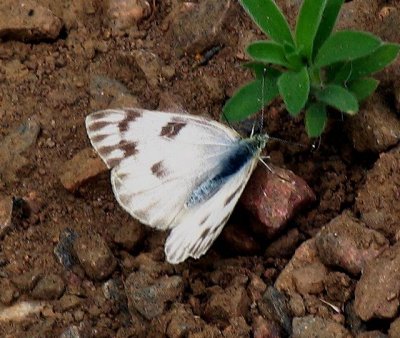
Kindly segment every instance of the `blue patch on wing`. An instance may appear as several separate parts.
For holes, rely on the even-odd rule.
[[[257,145],[252,139],[240,140],[227,157],[221,164],[219,173],[215,175],[215,176],[204,181],[193,190],[185,205],[188,208],[195,206],[211,198],[215,194],[216,194],[229,178],[236,173],[251,160],[258,149]]]

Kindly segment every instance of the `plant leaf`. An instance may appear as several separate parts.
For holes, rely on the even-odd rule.
[[[288,24],[284,16],[273,0],[239,0],[242,6],[252,19],[266,35],[276,42],[283,45],[286,42],[294,46],[293,38]]]
[[[265,77],[269,78],[268,77],[277,79],[281,73],[282,72],[270,66],[266,66],[264,63],[258,62],[248,62],[242,65],[244,67],[252,70],[254,74],[257,79],[262,79]]]
[[[359,108],[357,99],[354,94],[342,87],[337,85],[328,85],[323,89],[316,92],[316,98],[320,101],[339,110],[348,114],[353,115],[357,113]]]
[[[325,104],[321,103],[320,101],[309,106],[306,111],[305,118],[305,124],[307,133],[309,137],[319,137],[322,133],[325,127],[327,119],[327,115],[326,108]]]
[[[379,47],[372,53],[364,57],[352,61],[352,69],[350,78],[354,79],[366,76],[381,70],[389,64],[395,60],[399,53],[400,49],[400,44],[386,43]]]
[[[314,40],[313,54],[316,55],[318,51],[321,46],[330,35],[336,22],[338,15],[343,4],[344,0],[327,0],[327,2],[321,19],[322,25],[320,24]]]
[[[364,100],[370,96],[376,89],[379,83],[379,81],[373,78],[361,78],[351,82],[348,86],[348,88],[355,96],[359,102]]]
[[[316,35],[321,22],[321,20],[327,1],[328,0],[304,0],[299,13],[296,26],[296,45],[301,54],[311,61],[313,48],[314,39]]]
[[[226,103],[223,108],[223,112],[224,116],[227,121],[240,121],[257,112],[265,105],[269,104],[278,94],[277,83],[277,70],[273,72],[267,72],[264,79],[257,79],[240,88]],[[262,99],[262,94],[264,91],[264,96]]]
[[[278,86],[279,92],[283,99],[285,103],[287,109],[290,114],[294,116],[298,115],[305,105],[308,99],[309,94],[310,90],[310,82],[308,73],[306,67],[303,67],[300,71],[296,72],[290,71],[283,73],[278,79]]]
[[[337,62],[354,60],[367,55],[373,52],[381,45],[381,40],[373,35],[365,32],[345,31],[340,31],[330,36],[321,47],[318,52],[315,59],[315,66],[320,68]]]
[[[288,62],[285,56],[285,52],[283,46],[275,42],[271,41],[257,41],[252,43],[248,46],[246,50],[249,55],[256,61],[266,63],[270,63],[287,67],[289,66]]]

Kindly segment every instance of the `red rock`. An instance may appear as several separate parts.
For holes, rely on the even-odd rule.
[[[263,166],[259,166],[255,171],[244,192],[241,198],[241,202],[262,224],[262,226],[254,230],[269,237],[273,236],[280,232],[291,218],[302,208],[315,200],[315,196],[311,189],[303,179],[297,176],[289,170],[273,167],[274,172],[272,173]]]
[[[360,273],[367,261],[377,256],[389,246],[389,241],[383,235],[376,231],[367,228],[349,212],[345,212],[335,218],[324,227],[317,235],[315,239],[318,252],[322,262],[327,265],[339,267],[355,275]]]
[[[293,280],[297,290],[301,295],[310,294],[317,294],[321,293],[324,289],[324,283],[327,273],[327,268],[321,263],[317,262],[303,267],[298,268],[293,271]]]
[[[240,224],[229,224],[225,226],[221,234],[221,237],[229,250],[235,252],[236,254],[249,255],[253,255],[260,252],[261,249],[260,246],[254,237],[252,233],[245,227]]]
[[[122,31],[126,30],[130,28],[136,28],[136,24],[146,18],[151,14],[151,7],[148,1],[144,0],[109,0],[105,2],[106,14],[109,20],[109,26],[117,31]]]
[[[91,178],[96,176],[103,172],[107,171],[108,169],[104,163],[96,154],[93,149],[89,148],[85,148],[74,156],[71,160],[65,162],[62,168],[60,176],[60,180],[63,186],[69,191],[73,192],[79,188],[82,184]]]
[[[265,251],[265,256],[267,257],[282,258],[291,257],[297,247],[299,242],[300,242],[302,237],[298,229],[292,229],[285,233],[281,236],[271,243],[270,243]]]

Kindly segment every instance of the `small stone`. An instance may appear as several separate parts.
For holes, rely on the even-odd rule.
[[[355,293],[354,309],[356,313],[362,320],[367,321],[374,318],[385,318],[389,319],[394,318],[398,311],[400,301],[398,296],[400,293],[400,243],[397,243],[385,251],[379,256],[369,261],[365,268],[361,277],[356,286]]]
[[[355,285],[351,278],[342,272],[338,272],[334,271],[335,272],[330,272],[327,276],[325,280],[325,289],[329,298],[329,299],[345,304],[353,295]]]
[[[287,294],[291,294],[296,292],[296,287],[294,281],[293,275],[295,270],[309,265],[318,263],[322,264],[319,258],[317,249],[315,243],[315,239],[310,239],[300,245],[300,247],[296,250],[294,255],[292,258],[282,271],[276,280],[275,285],[277,289]]]
[[[34,288],[40,277],[41,273],[35,270],[33,271],[29,271],[18,275],[11,278],[12,283],[16,286],[19,290],[24,292],[32,290]]]
[[[97,155],[92,148],[85,148],[74,156],[72,159],[64,163],[61,170],[60,180],[65,189],[71,192],[75,191],[85,182],[91,178],[96,176],[103,172],[109,170],[102,160]]]
[[[399,196],[400,168],[400,147],[396,147],[391,151],[387,153],[382,153],[379,158],[375,163],[373,168],[368,172],[365,184],[359,190],[357,194],[355,206],[360,215],[361,219],[369,228],[381,231],[390,238],[393,238],[399,230],[400,209]]]
[[[255,302],[261,299],[263,294],[266,290],[267,286],[259,276],[253,274],[251,277],[250,282],[248,286],[248,293],[250,297],[252,302]]]
[[[175,67],[168,65],[161,67],[161,73],[163,77],[167,80],[170,80],[175,76],[176,72]]]
[[[227,326],[223,331],[224,338],[225,337],[249,337],[250,333],[250,328],[247,324],[245,319],[241,316],[239,317],[234,317],[230,319],[230,325]]]
[[[59,241],[54,248],[54,253],[58,260],[65,268],[70,269],[77,263],[77,259],[73,250],[73,245],[74,241],[78,238],[78,233],[71,229],[65,228],[61,233],[59,237]]]
[[[81,298],[75,295],[70,295],[64,294],[59,300],[58,305],[60,308],[62,312],[68,311],[76,307],[80,304],[81,304],[82,300]]]
[[[0,3],[0,38],[14,39],[24,41],[29,41],[54,40],[59,36],[62,26],[62,21],[51,12],[48,8],[44,7],[33,1],[29,0],[2,0]]]
[[[297,176],[289,170],[273,167],[274,172],[267,171],[263,166],[259,166],[255,171],[252,176],[244,191],[240,201],[261,223],[259,226],[253,226],[254,231],[268,237],[272,237],[282,230],[293,216],[300,210],[315,200],[315,196],[311,189],[303,179]]]
[[[294,293],[290,295],[289,306],[292,312],[295,317],[302,317],[304,316],[306,312],[305,305],[303,299],[300,294],[296,293]]]
[[[17,291],[16,289],[10,281],[10,280],[5,278],[3,279],[4,278],[0,279],[0,302],[4,305],[10,305],[14,300]]]
[[[312,338],[316,337],[333,338],[339,337],[344,338],[351,338],[352,336],[343,326],[333,321],[310,315],[309,316],[298,318],[297,317],[293,319],[293,329],[292,338]]]
[[[245,225],[239,224],[233,224],[229,221],[227,225],[223,229],[220,237],[228,249],[236,254],[247,255],[253,255],[261,252],[261,248],[251,232]]]
[[[133,220],[132,222],[127,223],[123,223],[117,230],[114,236],[114,242],[121,245],[125,249],[130,251],[136,248],[141,244],[143,240],[145,235],[145,231],[142,225],[137,222]]]
[[[180,304],[176,304],[172,310],[167,315],[171,318],[166,329],[166,333],[168,337],[185,337],[191,332],[196,332],[200,331],[205,322],[198,317],[194,315],[190,309]]]
[[[390,147],[398,143],[400,139],[400,121],[396,116],[395,112],[391,110],[385,98],[376,93],[366,101],[358,113],[347,120],[346,126],[351,140],[355,149],[360,152],[370,151],[378,153],[386,150]]]
[[[166,276],[156,279],[146,272],[138,271],[130,274],[125,282],[125,289],[128,300],[129,309],[132,315],[139,313],[147,319],[150,320],[161,315],[164,311],[167,302],[175,301],[180,298],[183,292],[183,281],[181,276]]]
[[[189,6],[184,3],[178,8],[173,11],[169,30],[166,37],[166,43],[179,55],[185,53],[194,54],[205,50],[218,44],[223,39],[223,24],[227,21],[229,17],[228,13],[231,6],[231,1],[221,1],[208,0]]]
[[[139,68],[143,73],[149,85],[155,88],[158,84],[162,66],[162,62],[158,56],[148,51],[143,50],[140,50],[132,52],[133,59],[134,57],[135,62]]]
[[[297,290],[301,295],[312,294],[317,294],[321,293],[324,289],[324,281],[328,271],[322,263],[317,262],[303,267],[298,268],[293,271],[293,279]]]
[[[73,244],[74,251],[81,265],[89,277],[96,280],[101,280],[110,276],[115,269],[117,264],[116,260],[106,243],[97,233],[91,236],[81,236],[76,239]]]
[[[58,299],[63,293],[65,289],[65,284],[61,277],[55,274],[49,274],[40,279],[34,288],[31,293],[34,298],[42,300],[49,300]]]
[[[4,195],[0,194],[0,238],[2,238],[7,231],[11,226],[12,225],[11,218],[12,220],[13,201],[11,197]]]
[[[230,318],[234,317],[245,316],[249,309],[250,304],[250,300],[248,296],[245,288],[241,286],[232,286],[225,289],[226,290],[220,289],[216,290],[211,296],[206,305],[204,312],[205,317],[212,321],[220,321],[228,323]]]
[[[256,338],[281,338],[282,334],[280,329],[278,325],[273,321],[265,319],[261,316],[259,316],[254,319],[253,324],[253,337]]]
[[[137,23],[148,17],[151,13],[151,7],[148,1],[144,0],[109,0],[105,2],[106,14],[109,20],[109,24],[111,28],[117,31],[124,31],[128,29],[136,27]]]
[[[260,311],[263,316],[279,324],[279,325],[286,334],[288,334],[292,331],[291,324],[291,315],[287,304],[287,300],[283,293],[271,286],[267,288],[262,300],[258,302],[258,306]]]
[[[383,235],[376,231],[367,228],[349,212],[344,212],[329,222],[316,236],[316,244],[321,261],[328,265],[338,267],[347,271],[354,275],[359,274],[362,270],[367,261],[377,256],[389,246],[389,241]]]
[[[24,156],[34,144],[36,142],[40,129],[39,123],[33,118],[27,120],[3,139],[0,141],[0,175],[4,183],[10,184],[18,180],[17,173],[29,164],[28,158]]]

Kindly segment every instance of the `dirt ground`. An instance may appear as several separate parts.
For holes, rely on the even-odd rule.
[[[101,168],[91,151],[84,124],[85,115],[100,109],[133,106],[151,109],[182,110],[219,119],[222,106],[237,88],[252,77],[241,65],[246,59],[244,48],[249,41],[263,37],[236,2],[159,0],[18,1],[0,3],[0,195],[0,337],[286,337],[400,337],[400,318],[397,313],[400,302],[400,249],[397,243],[400,227],[400,117],[399,60],[376,76],[382,81],[378,91],[353,120],[332,112],[330,125],[321,140],[307,140],[301,117],[290,119],[279,100],[266,110],[265,130],[271,135],[302,146],[273,141],[266,147],[272,164],[292,171],[307,182],[317,199],[304,207],[273,237],[262,238],[251,231],[235,247],[235,225],[246,228],[250,221],[239,207],[223,234],[204,257],[175,266],[165,263],[163,249],[166,234],[141,226],[121,209],[115,200],[109,182],[109,173]],[[369,30],[384,40],[400,43],[400,5],[398,1],[347,1],[338,26]],[[60,179],[70,168],[68,162],[83,151],[82,162],[93,160],[84,170],[99,171],[98,175],[68,190]],[[279,1],[292,23],[297,9],[294,3]],[[206,62],[202,62],[205,53],[217,46],[216,53]]]

